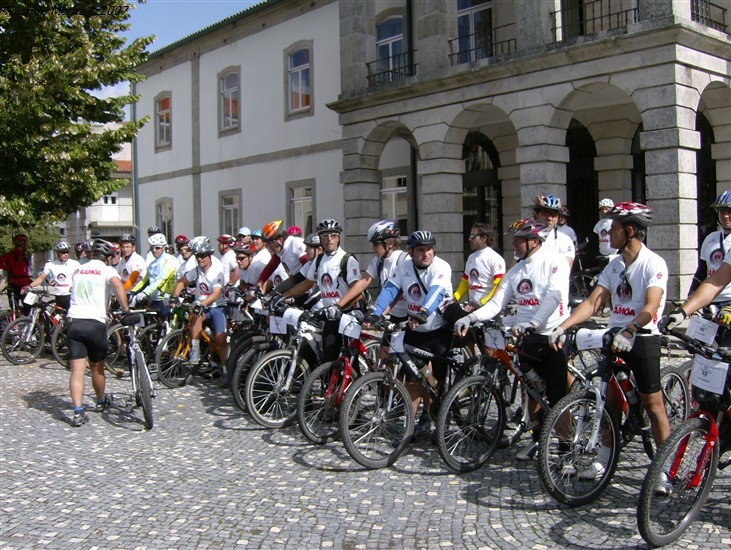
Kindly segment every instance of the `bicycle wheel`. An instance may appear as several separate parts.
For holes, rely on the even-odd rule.
[[[560,502],[573,506],[583,505],[593,501],[599,496],[610,482],[616,468],[619,456],[619,439],[618,426],[606,408],[602,411],[597,444],[593,450],[588,449],[597,413],[596,398],[594,392],[587,392],[581,395],[569,394],[560,400],[546,417],[539,442],[538,461],[539,476],[546,491]]]
[[[262,426],[269,428],[280,428],[288,425],[295,421],[297,409],[297,396],[310,370],[306,361],[301,357],[297,357],[291,383],[288,389],[284,387],[289,371],[293,352],[289,350],[275,350],[265,355],[251,368],[246,381],[245,395],[247,410],[255,422]]]
[[[147,430],[152,429],[153,425],[152,392],[152,387],[150,377],[141,352],[136,352],[137,362],[137,382],[139,398],[143,411],[144,425]]]
[[[171,332],[162,339],[159,344],[155,354],[155,361],[158,366],[158,378],[167,388],[178,388],[181,384],[191,372],[188,360],[189,350],[188,333],[187,329],[179,329]]]
[[[270,344],[262,342],[251,345],[253,346],[238,356],[230,381],[230,388],[236,405],[243,411],[247,412],[246,397],[246,381],[251,368],[266,352],[270,351]]]
[[[341,402],[346,385],[350,385],[353,379],[345,381],[343,372],[344,364],[341,358],[336,361],[328,362],[317,367],[307,378],[298,396],[297,409],[297,419],[300,430],[307,440],[315,444],[322,445],[339,433],[339,414]],[[353,369],[352,376],[357,378],[357,372]]]
[[[106,370],[117,377],[121,377],[129,373],[126,350],[126,344],[124,341],[124,334],[125,328],[119,323],[115,323],[109,327],[107,332],[108,348],[107,355],[105,361],[105,366]]]
[[[32,319],[27,317],[22,317],[17,319],[6,327],[2,334],[2,338],[0,342],[3,356],[10,362],[14,364],[27,364],[36,359],[42,350],[44,334],[42,325],[37,322],[33,323]]]
[[[464,378],[451,388],[443,400],[438,416],[436,429],[438,450],[445,463],[454,470],[460,472],[473,471],[486,463],[498,447],[506,422],[504,404],[499,390],[489,377],[478,375]]]
[[[671,427],[671,431],[677,426],[683,423],[688,417],[691,411],[691,397],[689,388],[685,378],[685,374],[682,365],[675,367],[669,367],[663,370],[661,374],[661,383],[663,398],[665,405],[666,413]]]
[[[60,365],[66,368],[69,368],[69,357],[68,342],[66,328],[66,323],[63,322],[58,325],[56,325],[52,334],[51,343],[51,351],[54,358]]]
[[[701,458],[706,446],[705,438],[709,432],[710,420],[702,418],[691,418],[674,430],[659,450],[649,469],[644,481],[640,495],[637,516],[638,528],[643,539],[652,546],[662,546],[676,541],[698,515],[708,496],[714,480],[719,458],[719,446],[715,445],[703,467],[698,466],[703,463]]]
[[[411,407],[411,399],[404,385],[399,381],[389,385],[386,372],[375,372],[366,374],[352,384],[346,393],[341,407],[339,423],[342,441],[349,455],[359,464],[369,469],[381,468],[392,465],[404,451],[411,439],[414,428],[414,419]]]

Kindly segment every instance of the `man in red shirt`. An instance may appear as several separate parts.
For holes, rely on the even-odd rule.
[[[30,284],[31,280],[30,265],[29,255],[27,254],[28,238],[24,233],[13,236],[14,249],[0,256],[0,269],[7,271],[8,275],[8,286],[7,290],[8,294],[10,308],[14,309],[22,306],[21,297],[21,289]]]

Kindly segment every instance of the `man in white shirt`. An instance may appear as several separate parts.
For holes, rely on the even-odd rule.
[[[122,256],[116,268],[126,291],[130,290],[137,280],[145,276],[147,268],[145,260],[136,251],[136,238],[131,234],[122,234],[119,239]]]
[[[64,241],[60,241],[53,247],[58,259],[46,263],[42,273],[26,287],[22,288],[20,293],[25,293],[29,288],[33,288],[41,284],[48,278],[51,285],[51,294],[55,295],[55,301],[57,305],[67,310],[70,306],[71,288],[71,282],[73,273],[81,265],[78,261],[69,258],[70,250],[70,246],[68,242]]]
[[[233,248],[237,241],[230,235],[226,234],[223,234],[218,237],[218,251],[221,256],[220,259],[222,265],[225,284],[233,286],[237,282],[238,272],[238,268],[236,260],[236,255]]]
[[[533,207],[535,220],[547,225],[549,229],[543,245],[546,248],[555,250],[560,255],[565,257],[570,268],[573,264],[575,253],[575,249],[573,241],[566,235],[558,230],[558,217],[563,208],[560,198],[552,195],[540,195],[535,198]]]
[[[561,212],[559,213],[557,227],[559,231],[567,235],[573,242],[575,249],[578,245],[578,241],[577,236],[573,228],[567,224],[570,214],[570,210],[565,206],[563,206]]]
[[[289,236],[282,220],[276,220],[268,223],[261,229],[261,235],[267,249],[271,255],[271,259],[260,275],[258,284],[262,289],[265,283],[280,264],[283,264],[284,268],[290,277],[298,273],[307,261],[307,256],[304,241],[301,237]]]
[[[614,207],[614,202],[608,198],[604,198],[599,201],[599,219],[592,230],[598,237],[600,254],[606,257],[612,256],[617,253],[617,249],[610,246],[610,233],[612,224],[612,220],[605,217],[608,212]]]

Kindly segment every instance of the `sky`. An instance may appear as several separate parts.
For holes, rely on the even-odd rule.
[[[147,48],[153,52],[232,15],[261,2],[263,0],[147,0],[145,4],[139,4],[134,0],[128,0],[134,7],[128,20],[131,28],[123,34],[130,42],[136,38],[145,36],[156,35],[155,41]],[[104,88],[98,95],[105,97],[112,97],[126,94],[129,88],[128,83],[121,83],[114,87]]]

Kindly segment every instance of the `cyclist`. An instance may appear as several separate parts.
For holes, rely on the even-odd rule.
[[[589,297],[573,310],[572,314],[550,333],[549,340],[553,348],[561,348],[564,330],[588,320],[611,297],[612,308],[608,327],[621,329],[614,337],[611,348],[633,371],[641,400],[650,419],[652,434],[658,448],[669,435],[670,427],[662,397],[660,381],[660,342],[657,320],[662,314],[666,297],[668,270],[666,263],[661,256],[653,252],[643,244],[647,230],[653,219],[653,210],[644,204],[630,202],[620,202],[605,214],[605,218],[612,221],[609,236],[609,245],[620,252],[601,272],[596,286]],[[599,446],[597,459],[588,469],[578,473],[581,479],[595,479],[602,476],[609,459],[609,448]],[[607,401],[610,408],[615,411],[617,406],[609,392]],[[643,328],[650,329],[651,334],[637,334]]]
[[[234,285],[237,281],[237,269],[236,254],[233,248],[236,243],[234,237],[228,234],[223,234],[218,237],[218,251],[221,256],[220,259],[223,269],[224,280],[227,285]]]
[[[157,226],[150,226],[147,231],[148,239],[156,234],[162,233],[162,230]],[[145,263],[148,264],[154,260],[154,255],[153,257],[151,248],[147,253],[145,257]]]
[[[326,310],[326,319],[322,331],[322,349],[324,362],[335,360],[338,356],[342,345],[342,337],[338,331],[339,325],[339,312],[341,308],[338,304],[346,294],[361,278],[359,265],[357,259],[343,250],[340,246],[342,227],[335,219],[324,219],[315,227],[322,247],[323,253],[312,260],[304,279],[282,294],[283,298],[302,296],[315,286],[319,288],[322,305]],[[361,295],[357,295],[349,303],[342,303],[342,311],[350,311]]]
[[[69,382],[70,393],[74,409],[74,416],[70,423],[77,428],[89,420],[82,404],[87,357],[91,371],[92,385],[96,395],[96,410],[100,412],[107,408],[111,401],[105,394],[106,382],[104,368],[108,345],[106,324],[108,299],[110,288],[114,293],[124,313],[127,311],[126,295],[118,272],[108,264],[113,252],[113,243],[100,239],[93,241],[91,261],[78,267],[72,274],[70,307],[68,313],[67,337],[71,372]]]
[[[599,214],[599,219],[592,230],[598,237],[600,254],[605,257],[609,257],[616,254],[618,250],[610,246],[610,235],[612,220],[607,218],[606,219],[606,214],[615,206],[613,201],[608,198],[603,198],[598,202]]]
[[[288,235],[296,237],[303,237],[303,230],[299,227],[294,225],[289,227],[288,227],[287,231]]]
[[[445,306],[452,298],[451,268],[447,262],[437,256],[435,252],[436,238],[430,231],[420,230],[411,233],[407,239],[407,247],[411,257],[399,262],[389,279],[380,292],[373,307],[363,323],[366,328],[380,318],[401,294],[407,302],[407,313],[409,321],[404,337],[404,343],[443,356],[448,353],[452,338],[446,321],[441,314]],[[415,438],[428,434],[431,428],[431,422],[427,412],[431,401],[428,394],[424,391],[417,373],[407,370],[403,373],[406,379],[406,386],[412,400],[412,411],[415,416],[420,402],[423,398],[423,413],[414,431]],[[431,371],[439,384],[443,384],[446,377],[446,364],[438,363],[425,365]],[[416,365],[421,365],[421,360],[415,360]]]
[[[567,263],[550,248],[543,245],[553,228],[537,220],[524,221],[517,229],[512,230],[514,250],[519,259],[503,278],[492,299],[479,309],[460,319],[454,325],[456,333],[463,337],[471,323],[493,319],[511,300],[516,299],[516,323],[511,331],[517,337],[523,337],[522,350],[532,358],[521,358],[521,367],[528,370],[534,369],[546,384],[546,401],[552,406],[566,394],[568,371],[567,358],[564,352],[551,349],[545,337],[568,316],[568,287],[570,269]],[[518,451],[516,458],[520,460],[530,460],[535,456],[541,429],[534,429],[532,435],[533,441]],[[529,400],[528,407],[531,418],[535,418],[539,412],[536,404]]]
[[[139,278],[144,276],[147,269],[145,261],[136,251],[136,238],[131,234],[122,234],[119,239],[122,257],[116,267],[126,291],[130,290]]]
[[[567,223],[570,216],[570,212],[567,206],[563,206],[561,212],[559,213],[557,225],[558,231],[559,231],[567,235],[573,242],[575,249],[578,245],[578,239],[576,234],[573,228]]]
[[[190,247],[190,240],[184,235],[178,235],[175,240],[177,249],[179,254],[180,262],[176,272],[176,282],[183,278],[188,271],[196,269],[197,263],[194,254]],[[190,296],[194,295],[195,291],[195,282],[187,284],[185,288],[185,295]]]
[[[570,268],[573,264],[575,253],[575,249],[571,238],[558,230],[558,218],[563,208],[560,198],[550,195],[540,195],[535,198],[533,207],[534,213],[534,220],[546,224],[549,230],[545,238],[544,246],[549,249],[553,249],[561,255],[565,257]]]
[[[166,320],[170,312],[168,301],[176,282],[176,272],[179,265],[176,259],[165,251],[167,244],[167,238],[161,233],[157,233],[148,238],[148,243],[151,247],[152,261],[148,263],[146,273],[131,290],[133,296],[130,303],[131,307],[143,305],[149,298],[149,304],[151,308],[158,312],[162,319]]]
[[[79,263],[82,263],[82,259],[83,260],[86,260],[86,257],[84,253],[84,243],[82,242],[77,242],[74,246],[75,253],[77,258],[76,258]],[[85,261],[83,263],[87,263]]]
[[[67,310],[70,304],[71,286],[71,281],[74,271],[80,267],[79,262],[73,259],[69,259],[70,250],[70,246],[68,242],[61,240],[54,245],[54,250],[58,259],[46,263],[42,272],[38,277],[21,290],[22,294],[26,292],[30,289],[40,285],[48,278],[52,286],[51,293],[55,295],[55,303],[59,306]]]
[[[271,259],[260,275],[258,283],[261,289],[280,263],[284,265],[284,269],[290,277],[299,272],[307,260],[304,241],[301,237],[290,236],[282,224],[282,220],[276,220],[268,223],[261,229],[261,235],[267,249],[271,255]]]
[[[192,253],[188,245],[189,241],[188,237],[182,234],[175,236],[174,242],[177,253],[175,257],[179,264],[180,265],[184,264],[192,255]],[[191,269],[193,266],[191,262]],[[186,255],[183,255],[185,251]]]
[[[251,243],[251,231],[247,226],[243,226],[238,229],[236,239],[236,247],[240,248]]]
[[[190,241],[190,247],[196,259],[196,268],[187,272],[176,283],[171,302],[175,302],[188,282],[195,282],[196,286],[195,295],[196,304],[203,307],[204,315],[197,316],[191,328],[191,349],[189,361],[194,365],[200,363],[200,335],[203,329],[203,320],[210,321],[213,329],[222,377],[222,384],[226,381],[225,363],[226,359],[226,341],[227,325],[223,289],[225,284],[222,267],[220,261],[213,257],[213,249],[207,236],[199,236]]]
[[[84,252],[85,260],[84,262],[80,262],[82,265],[93,259],[92,250],[93,242],[95,242],[91,239],[86,241],[82,244]]]
[[[28,237],[23,234],[18,234],[13,236],[12,241],[14,246],[13,250],[0,256],[0,269],[5,270],[8,274],[8,280],[7,291],[9,302],[10,309],[21,308],[27,315],[27,308],[21,301],[21,290],[31,282],[31,271],[30,258],[27,252],[28,244]]]
[[[255,288],[259,275],[266,264],[254,261],[256,250],[252,243],[247,245],[238,245],[235,249],[236,258],[238,266],[238,286],[243,291],[249,290]]]
[[[114,249],[112,257],[110,259],[110,265],[116,269],[117,265],[118,265],[121,258],[121,249],[119,243],[113,242],[112,243]]]

